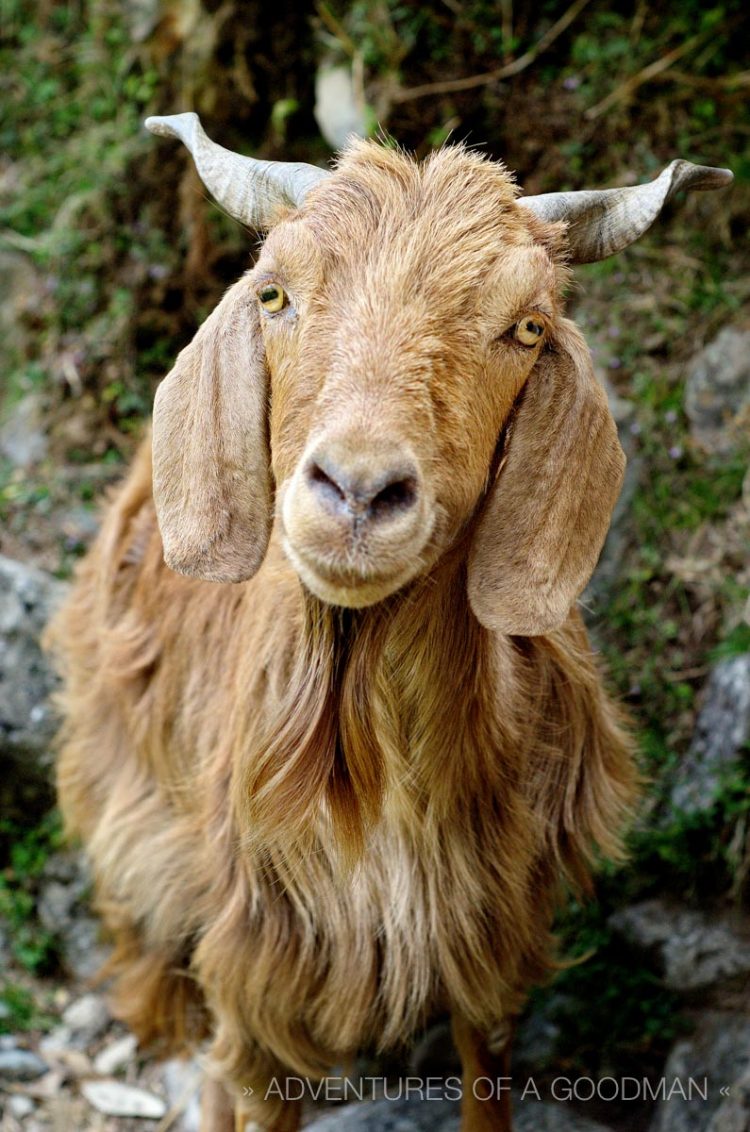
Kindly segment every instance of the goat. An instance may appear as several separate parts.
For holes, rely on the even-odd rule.
[[[158,390],[152,428],[49,635],[65,676],[58,792],[68,831],[82,839],[92,863],[99,909],[116,945],[109,965],[116,1014],[163,1054],[209,1043],[202,1127],[219,1132],[252,1118],[274,1132],[297,1130],[301,1107],[268,1084],[298,1073],[319,1078],[366,1046],[398,1047],[435,1012],[450,1011],[464,1073],[463,1132],[506,1132],[512,1121],[506,1097],[480,1103],[469,1086],[477,1077],[507,1075],[507,1028],[529,989],[554,967],[550,925],[563,883],[587,889],[595,854],[620,855],[620,831],[638,793],[633,745],[620,709],[607,695],[575,603],[595,566],[621,483],[625,457],[583,338],[561,310],[569,263],[603,258],[638,238],[678,188],[719,188],[732,174],[675,162],[654,182],[633,188],[519,199],[505,167],[457,145],[419,162],[373,142],[352,142],[333,173],[237,157],[208,140],[194,114],[148,121],[147,126],[187,141],[206,184],[233,215],[268,233],[258,262],[222,299]]]

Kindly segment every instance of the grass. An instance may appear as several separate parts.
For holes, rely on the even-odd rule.
[[[61,824],[57,811],[53,810],[45,816],[38,825],[28,829],[6,819],[0,819],[0,859],[3,863],[0,869],[0,921],[7,926],[13,959],[24,969],[33,974],[45,974],[54,969],[57,961],[57,946],[54,934],[42,927],[35,914],[39,888],[44,868],[51,854],[58,850],[62,844]]]

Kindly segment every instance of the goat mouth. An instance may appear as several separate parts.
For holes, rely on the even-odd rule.
[[[420,569],[421,557],[415,554],[408,563],[402,564],[396,571],[380,572],[372,570],[361,570],[347,566],[340,566],[326,562],[291,544],[290,539],[284,538],[284,549],[301,582],[316,596],[328,604],[352,608],[363,608],[377,603],[396,591],[413,579]]]

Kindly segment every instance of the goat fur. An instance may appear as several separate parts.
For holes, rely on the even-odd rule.
[[[564,415],[554,475],[548,460],[556,442],[537,431],[522,388],[550,373],[554,352],[526,364],[488,344],[537,287],[547,288],[551,339],[590,365],[582,340],[560,314],[565,275],[564,234],[515,206],[513,185],[502,167],[458,148],[442,151],[421,167],[399,152],[360,142],[345,155],[334,177],[312,193],[300,213],[283,216],[266,244],[310,294],[299,346],[289,331],[252,327],[254,355],[240,367],[204,368],[215,350],[248,351],[221,313],[202,338],[201,361],[189,346],[176,370],[189,398],[205,383],[200,410],[186,414],[180,469],[167,468],[169,508],[184,509],[182,476],[195,476],[194,506],[225,515],[222,534],[211,543],[191,527],[184,552],[215,568],[242,555],[249,525],[259,572],[239,585],[180,576],[166,566],[154,505],[149,439],[106,511],[103,528],[49,634],[65,676],[58,792],[69,833],[82,838],[94,870],[98,906],[116,946],[109,966],[117,1015],[165,1054],[208,1041],[212,1071],[239,1096],[246,1085],[262,1095],[271,1076],[324,1074],[363,1047],[399,1047],[437,1011],[449,1008],[485,1035],[519,1010],[529,987],[547,977],[555,963],[550,924],[563,884],[588,888],[594,858],[621,854],[619,834],[637,793],[631,743],[620,710],[607,695],[577,610],[565,605],[551,631],[514,636],[506,603],[556,581],[533,575],[535,547],[548,539],[550,556],[596,558],[603,534],[590,535],[588,512],[610,513],[614,489],[594,478],[580,507],[587,448],[605,442]],[[406,420],[411,435],[436,437],[429,469],[438,520],[408,583],[359,609],[332,604],[301,583],[286,548],[280,509],[309,433],[321,416],[349,413],[366,384],[380,420]],[[488,628],[467,591],[471,560],[491,574],[493,555],[502,561],[505,606]],[[268,451],[273,475],[242,511],[231,490],[244,450]],[[284,1126],[278,1102],[243,1099],[244,1112],[273,1128]],[[504,534],[487,501],[513,459],[501,511],[518,522]],[[248,515],[276,494],[276,517],[265,532]],[[509,277],[496,266],[516,248],[525,254]],[[495,552],[476,542],[480,524],[491,526]],[[261,380],[271,383],[256,395],[238,392],[239,383]],[[225,312],[241,302],[247,278],[230,291]],[[528,498],[538,513],[518,536]],[[236,408],[244,396],[256,396],[250,418]],[[541,499],[541,482],[558,502]],[[223,413],[229,433],[216,432]]]

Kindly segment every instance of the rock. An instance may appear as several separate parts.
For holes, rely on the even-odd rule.
[[[717,454],[728,454],[737,445],[741,434],[750,424],[747,414],[750,410],[750,331],[727,326],[693,361],[686,382],[685,407],[694,440],[706,451]]]
[[[367,115],[362,96],[355,86],[351,69],[348,65],[336,65],[324,64],[319,67],[316,75],[314,116],[324,138],[333,149],[339,150],[352,135],[367,136]]]
[[[690,748],[672,779],[670,795],[671,809],[684,814],[698,814],[709,810],[714,802],[726,775],[734,769],[742,756],[742,749],[750,740],[750,652],[720,661],[711,673]]]
[[[167,1106],[163,1099],[143,1089],[114,1081],[88,1081],[81,1084],[81,1093],[92,1106],[105,1115],[159,1119],[167,1112]]]
[[[32,1051],[15,1048],[0,1051],[0,1081],[32,1081],[49,1071],[47,1064]]]
[[[731,1086],[729,1097],[718,1107],[705,1132],[750,1132],[750,1072],[746,1072],[740,1079]]]
[[[459,1102],[447,1100],[403,1100],[367,1102],[345,1106],[321,1117],[308,1126],[306,1132],[459,1132]],[[514,1132],[609,1132],[603,1126],[580,1116],[562,1104],[550,1104],[537,1101],[519,1101],[514,1106]]]
[[[622,488],[613,512],[606,540],[594,574],[581,599],[581,607],[585,616],[596,616],[617,581],[630,528],[630,508],[642,472],[642,460],[637,454],[636,440],[631,428],[634,417],[634,403],[620,397],[604,371],[597,369],[597,376],[606,391],[610,410],[617,426],[619,439],[627,460],[625,475]]]
[[[79,980],[86,981],[96,975],[106,959],[108,952],[99,940],[99,922],[90,914],[88,900],[91,884],[83,854],[66,851],[53,854],[46,863],[37,906],[37,912],[42,926],[55,935],[59,942],[62,961],[67,969]]]
[[[38,1046],[40,1053],[49,1058],[55,1060],[62,1055],[70,1048],[72,1040],[72,1035],[70,1030],[65,1026],[58,1025],[41,1039]]]
[[[359,1103],[344,1106],[319,1118],[310,1125],[305,1132],[459,1132],[459,1102],[444,1100],[425,1101],[402,1099]],[[399,1087],[394,1085],[394,1092]]]
[[[609,925],[636,947],[656,953],[667,987],[681,993],[704,991],[738,979],[744,982],[750,977],[750,923],[740,915],[714,915],[655,899],[619,910],[609,920]]]
[[[48,440],[42,424],[42,403],[40,398],[33,394],[29,394],[2,413],[0,420],[0,454],[8,460],[16,467],[26,470],[46,458],[48,447]]]
[[[138,1044],[136,1037],[132,1034],[127,1034],[107,1046],[99,1052],[94,1060],[94,1069],[103,1076],[112,1076],[125,1068],[135,1058]]]
[[[750,1019],[742,1015],[719,1012],[708,1012],[699,1016],[696,1032],[691,1038],[678,1042],[670,1054],[663,1075],[667,1092],[672,1091],[673,1082],[679,1082],[682,1090],[688,1095],[684,1097],[675,1092],[659,1100],[648,1132],[705,1132],[724,1099],[720,1090],[733,1084],[745,1070],[750,1059]],[[700,1095],[699,1090],[707,1093],[706,1100]],[[698,1087],[690,1089],[691,1081]]]
[[[103,997],[90,993],[71,1003],[62,1014],[62,1022],[64,1026],[70,1032],[73,1044],[80,1046],[87,1046],[103,1034],[111,1023],[111,1018]]]
[[[13,759],[16,776],[47,779],[50,765],[49,745],[55,731],[55,717],[47,697],[57,682],[50,664],[40,650],[39,638],[49,617],[64,595],[67,587],[43,572],[0,555],[0,778],[5,777],[3,763],[8,758]]]
[[[33,1112],[35,1107],[34,1103],[30,1098],[20,1094],[12,1094],[7,1099],[8,1108],[14,1117],[18,1120],[22,1120]]]
[[[514,1107],[514,1132],[610,1132],[605,1126],[581,1116],[564,1105],[527,1101],[517,1103]]]
[[[23,324],[26,313],[39,305],[39,296],[44,287],[44,282],[29,256],[14,251],[4,250],[0,252],[0,372],[7,373],[14,367],[31,337],[30,329]]]
[[[179,1127],[182,1132],[200,1132],[201,1119],[200,1108],[200,1088],[203,1078],[202,1070],[196,1060],[173,1059],[163,1064],[162,1077],[163,1085],[171,1108],[181,1113]]]

